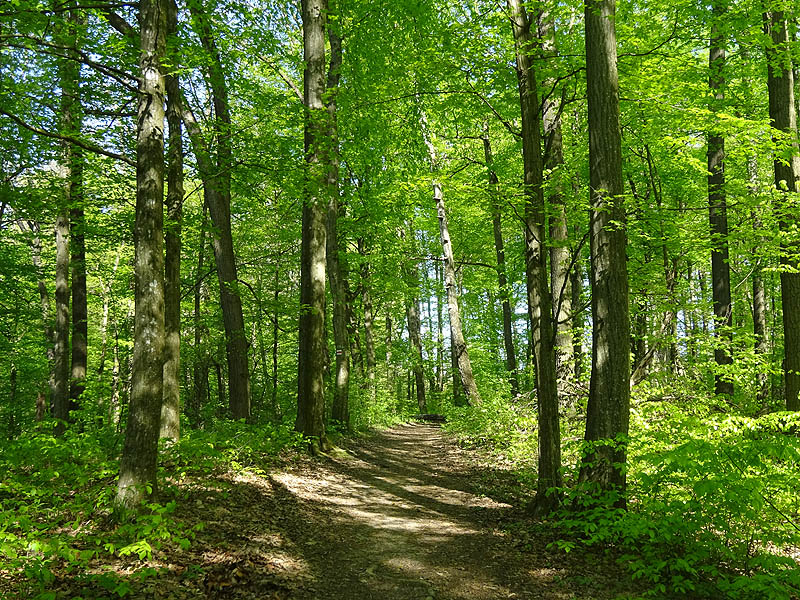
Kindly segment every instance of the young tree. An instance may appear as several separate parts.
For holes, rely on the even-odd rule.
[[[602,491],[617,491],[616,503],[624,506],[626,448],[629,423],[630,334],[625,219],[623,207],[623,189],[615,17],[615,0],[585,0],[585,30],[589,141],[590,193],[590,231],[592,314],[592,362],[585,437],[587,446],[582,460],[580,481],[593,483]]]

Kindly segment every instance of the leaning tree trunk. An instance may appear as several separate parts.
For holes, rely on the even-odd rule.
[[[238,279],[231,227],[231,173],[233,165],[231,142],[231,119],[227,85],[221,60],[210,23],[204,8],[199,0],[191,0],[189,6],[193,20],[193,25],[209,58],[208,70],[216,123],[216,165],[213,165],[207,151],[203,149],[202,140],[193,117],[187,121],[184,101],[184,120],[193,142],[204,184],[212,188],[208,196],[209,210],[214,227],[212,241],[217,267],[220,291],[220,300],[226,339],[226,355],[228,364],[230,412],[234,419],[250,419],[250,379],[248,357],[248,341],[245,332],[241,298],[238,289]]]
[[[616,493],[615,504],[624,507],[626,482],[625,470],[630,398],[630,333],[625,218],[622,202],[623,191],[615,19],[615,0],[587,0],[585,6],[590,177],[590,232],[592,307],[592,365],[585,437],[589,448],[582,458],[579,481],[592,483],[600,490]]]
[[[326,0],[302,0],[304,59],[305,150],[306,170],[302,224],[299,342],[298,379],[298,410],[295,428],[310,439],[312,452],[328,448],[324,422],[324,373],[326,348],[325,307],[326,228],[324,209],[327,205],[328,170],[323,157],[330,144],[327,112],[323,99],[325,91],[325,35],[324,30],[327,5]]]
[[[164,169],[163,144],[165,86],[161,66],[165,53],[166,25],[166,8],[163,0],[140,0],[139,9],[141,47],[137,126],[137,179],[134,270],[135,274],[135,313],[132,381],[125,441],[121,458],[116,505],[123,510],[137,507],[156,487],[158,440],[163,388],[164,304],[163,207]]]
[[[454,255],[450,235],[442,187],[440,182],[435,179],[432,184],[434,201],[437,211],[440,235],[443,251],[444,280],[448,303],[448,312],[450,319],[451,337],[453,344],[451,351],[455,354],[462,386],[466,395],[467,403],[474,406],[482,403],[475,381],[462,325],[460,310],[458,303],[459,293],[456,277]],[[437,159],[435,149],[427,131],[427,123],[423,112],[422,116],[423,136],[429,155],[431,170],[435,175],[438,169]]]
[[[728,240],[728,229],[724,163],[725,158],[724,137],[718,132],[708,132],[708,147],[707,151],[709,218],[711,238],[711,267],[715,346],[714,353],[717,370],[715,374],[715,394],[731,397],[734,391],[730,376],[724,372],[733,362],[731,354],[732,336],[732,312]],[[713,95],[712,110],[719,110],[724,99],[725,76],[724,71],[726,59],[725,40],[719,21],[725,14],[724,0],[713,0],[712,5],[712,19],[709,54],[709,85]]]
[[[536,512],[549,513],[557,504],[560,496],[554,489],[561,486],[561,458],[556,367],[555,335],[547,263],[545,211],[542,183],[543,178],[538,91],[532,54],[535,50],[530,21],[521,0],[508,0],[515,46],[523,135],[524,190],[525,196],[525,255],[529,318],[533,335],[533,354],[538,402],[539,450],[537,495],[534,505]]]
[[[167,120],[169,129],[168,150],[168,162],[166,207],[168,220],[165,235],[165,342],[163,388],[163,402],[161,416],[160,437],[176,440],[180,438],[180,287],[182,209],[184,190],[182,130],[179,81],[176,73],[165,76],[165,85],[167,96]],[[167,35],[174,36],[177,30],[177,6],[174,0],[165,0],[167,11]]]
[[[332,418],[346,428],[350,429],[349,392],[351,359],[350,341],[348,331],[347,296],[340,255],[338,226],[339,204],[339,158],[336,96],[339,84],[342,56],[341,38],[333,28],[329,27],[330,56],[327,83],[328,100],[327,104],[330,146],[324,150],[324,159],[327,163],[328,171],[328,201],[326,243],[326,261],[333,308],[333,327],[335,347],[335,365],[333,399],[331,414]]]
[[[766,48],[768,67],[769,112],[774,131],[773,138],[778,147],[774,162],[774,181],[780,197],[774,208],[781,233],[780,279],[784,338],[784,367],[786,409],[792,411],[800,410],[800,307],[800,262],[797,258],[800,244],[786,240],[792,233],[795,222],[792,207],[793,201],[790,196],[798,191],[797,181],[800,176],[800,158],[797,145],[797,128],[794,97],[794,82],[787,28],[787,20],[783,11],[775,10],[764,13],[764,26],[772,41]],[[786,160],[787,153],[791,159]]]
[[[502,213],[498,187],[499,181],[495,170],[489,134],[488,120],[483,127],[483,142],[485,159],[489,173],[489,192],[491,203],[492,224],[496,257],[499,292],[502,304],[503,324],[503,338],[506,357],[506,369],[509,375],[511,395],[516,397],[519,393],[519,382],[515,349],[513,339],[513,330],[511,298],[511,290],[507,279],[504,242],[502,232]]]

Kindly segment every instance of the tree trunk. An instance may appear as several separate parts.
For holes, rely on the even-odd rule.
[[[386,337],[385,342],[386,348],[385,363],[386,361],[387,381],[386,386],[389,398],[396,400],[398,399],[398,395],[395,371],[393,363],[392,345],[393,343],[393,327],[391,315],[388,313],[389,307],[387,307],[387,313],[385,318],[386,326]]]
[[[233,165],[231,143],[231,119],[227,85],[211,25],[202,4],[197,0],[191,0],[189,4],[194,28],[209,58],[208,70],[216,123],[216,166],[212,164],[208,151],[204,148],[198,125],[192,116],[187,115],[186,104],[182,101],[184,112],[184,122],[192,139],[204,185],[211,188],[207,196],[210,215],[214,226],[212,241],[217,267],[220,291],[220,300],[226,339],[226,351],[230,392],[230,412],[234,420],[250,418],[250,384],[248,354],[248,343],[245,331],[241,299],[238,289],[238,279],[231,227],[231,173]]]
[[[797,144],[797,128],[794,98],[794,82],[786,18],[783,11],[776,10],[764,14],[765,31],[770,35],[772,43],[765,48],[768,65],[769,113],[774,131],[773,138],[778,148],[774,161],[774,184],[781,194],[781,200],[775,204],[774,209],[781,233],[780,277],[784,339],[784,359],[785,397],[786,409],[792,411],[800,410],[800,311],[800,261],[797,257],[799,248],[797,242],[787,242],[785,236],[791,236],[795,223],[791,208],[793,201],[789,195],[798,192],[797,182],[800,175],[800,161]]]
[[[194,309],[193,314],[194,336],[194,350],[193,379],[194,385],[192,401],[187,411],[191,427],[196,428],[200,425],[201,408],[208,395],[208,360],[207,353],[203,345],[207,336],[207,330],[201,315],[201,306],[202,302],[205,253],[205,241],[207,222],[207,203],[204,201],[200,232],[197,269],[194,288]],[[204,197],[208,196],[208,191],[204,189]]]
[[[573,347],[574,375],[577,380],[581,377],[583,370],[583,347],[584,319],[582,307],[582,293],[583,285],[581,261],[576,260],[574,264],[570,276],[571,300],[572,314],[571,322],[573,333],[572,341]]]
[[[346,429],[350,429],[349,394],[351,355],[350,342],[348,330],[347,297],[340,256],[338,226],[339,204],[339,157],[336,95],[338,91],[342,57],[341,39],[333,27],[328,27],[328,37],[330,45],[330,55],[327,85],[328,134],[330,147],[324,148],[322,153],[328,169],[328,201],[326,243],[326,261],[333,308],[333,326],[335,349],[335,366],[332,411],[332,419],[338,422]]]
[[[506,369],[509,374],[510,391],[513,398],[519,394],[519,385],[516,356],[513,339],[513,330],[511,298],[511,290],[507,280],[504,242],[502,232],[502,218],[501,203],[498,188],[499,181],[494,167],[493,156],[490,142],[488,120],[483,127],[483,138],[484,154],[489,174],[489,193],[491,201],[491,210],[498,279],[499,292],[502,305],[503,323],[503,339],[506,358]]]
[[[419,412],[423,414],[427,412],[423,365],[423,359],[421,339],[421,324],[419,314],[419,282],[416,263],[406,269],[406,278],[409,291],[406,306],[408,330],[413,353],[413,372],[416,384],[416,394]]]
[[[163,142],[165,89],[161,66],[165,54],[166,12],[163,0],[141,0],[139,6],[141,49],[137,125],[137,181],[135,239],[135,320],[132,381],[125,441],[121,459],[116,505],[125,511],[137,507],[156,487],[158,440],[163,389],[164,307],[163,205],[164,169]]]
[[[271,405],[274,416],[276,420],[280,420],[281,412],[277,397],[278,389],[278,358],[279,336],[279,298],[280,282],[279,278],[280,274],[277,263],[276,265],[274,285],[272,325],[272,369],[271,380],[272,384],[271,397]]]
[[[372,287],[370,265],[367,259],[368,255],[363,238],[359,242],[358,248],[363,260],[360,267],[361,275],[361,282],[362,304],[364,315],[364,331],[366,358],[367,376],[367,386],[370,401],[374,403],[376,392],[375,384],[376,372],[376,357],[374,335],[374,320],[372,298]]]
[[[717,370],[715,374],[715,394],[730,397],[734,393],[733,384],[725,370],[732,364],[731,348],[732,340],[732,309],[730,283],[727,210],[725,183],[725,160],[724,137],[717,132],[709,132],[707,156],[709,173],[708,181],[709,217],[711,240],[711,267],[715,346],[714,353]],[[721,33],[720,21],[726,12],[724,0],[712,0],[712,19],[709,54],[709,85],[713,95],[712,110],[720,109],[724,99],[726,51],[724,33]]]
[[[587,0],[585,6],[591,211],[590,233],[592,302],[592,364],[585,439],[591,445],[583,456],[579,480],[596,485],[599,490],[616,492],[615,505],[625,506],[626,477],[625,472],[627,437],[629,426],[630,333],[625,218],[622,202],[623,189],[615,21],[615,0]]]
[[[539,450],[537,491],[534,508],[537,513],[550,513],[558,503],[559,495],[552,490],[561,486],[561,458],[556,367],[555,333],[547,267],[546,220],[542,183],[543,177],[538,90],[532,54],[535,50],[530,21],[521,0],[508,0],[515,46],[522,124],[525,207],[525,256],[529,319],[533,337],[533,358],[538,404]]]
[[[769,396],[769,388],[767,380],[767,373],[762,362],[766,357],[768,349],[766,312],[767,308],[765,287],[762,273],[763,269],[762,260],[760,256],[760,244],[756,244],[752,249],[753,259],[752,288],[753,330],[754,338],[754,351],[759,359],[756,376],[757,396],[762,408],[766,409],[766,403]],[[757,194],[757,162],[755,157],[749,157],[747,162],[748,186],[748,191],[754,198]],[[763,242],[762,225],[761,220],[755,210],[751,214],[756,240]]]
[[[56,265],[54,349],[54,370],[55,376],[53,400],[53,415],[58,421],[55,429],[56,435],[62,435],[69,420],[70,405],[69,400],[69,363],[68,359],[69,345],[69,249],[69,227],[68,210],[66,206],[62,206],[58,213],[55,227],[56,243]]]
[[[325,403],[324,376],[326,348],[325,303],[326,231],[324,209],[327,205],[328,171],[324,155],[330,143],[328,116],[323,100],[325,89],[325,35],[324,31],[327,2],[323,0],[302,0],[304,56],[305,152],[306,164],[305,191],[302,226],[299,343],[298,380],[298,410],[295,429],[310,438],[312,452],[328,448],[324,425]]]
[[[181,292],[180,288],[182,209],[184,191],[182,130],[179,81],[176,73],[165,76],[165,85],[167,96],[167,120],[169,129],[168,150],[168,162],[166,207],[168,220],[165,235],[165,342],[163,388],[163,402],[161,416],[160,438],[178,440],[180,436],[180,314]],[[177,28],[177,6],[174,0],[165,0],[167,11],[167,36],[175,36]]]
[[[542,121],[545,143],[544,170],[556,179],[548,196],[548,208],[550,217],[549,230],[551,243],[549,247],[551,304],[553,309],[555,336],[556,370],[560,393],[564,392],[564,383],[573,378],[572,300],[570,273],[571,258],[563,186],[559,179],[564,168],[563,138],[561,116],[561,100],[557,94],[556,81],[547,78],[544,83],[544,89],[552,89],[551,95],[542,102]],[[550,12],[542,11],[538,19],[538,36],[541,44],[543,57],[554,57],[558,54],[555,42],[555,26]]]

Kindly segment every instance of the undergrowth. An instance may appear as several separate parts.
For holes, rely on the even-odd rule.
[[[182,495],[181,482],[189,478],[202,478],[215,472],[249,470],[262,472],[282,449],[299,445],[300,437],[285,425],[249,425],[242,423],[218,422],[212,430],[187,430],[180,442],[161,447],[158,493],[128,521],[118,523],[112,515],[121,442],[119,433],[103,428],[77,432],[72,428],[60,439],[42,431],[25,435],[4,445],[0,460],[0,573],[15,573],[26,582],[27,588],[18,590],[20,597],[55,600],[54,582],[57,577],[70,577],[106,591],[110,599],[124,597],[131,591],[131,579],[144,579],[158,574],[158,569],[149,566],[149,560],[176,550],[186,550],[203,524],[185,525],[174,513]],[[127,574],[121,577],[113,565],[124,562]]]
[[[734,413],[734,407],[723,413],[714,399],[686,393],[692,383],[678,380],[668,391],[663,386],[638,389],[632,402],[628,471],[628,510],[616,509],[576,488],[573,483],[581,445],[584,412],[580,410],[562,424],[565,484],[562,507],[546,524],[555,528],[558,539],[552,546],[566,552],[579,548],[611,552],[645,591],[646,598],[710,598],[791,600],[800,597],[800,420],[798,413],[776,412],[755,418]],[[494,398],[475,410],[452,409],[447,427],[468,446],[482,446],[512,462],[522,485],[529,485],[533,497],[536,448],[536,412],[534,402]]]

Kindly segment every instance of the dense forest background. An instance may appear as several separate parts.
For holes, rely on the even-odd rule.
[[[258,465],[286,446],[326,454],[339,436],[421,415],[442,414],[462,443],[508,459],[535,515],[557,528],[561,551],[610,549],[652,596],[797,598],[800,519],[800,242],[797,188],[800,171],[797,131],[798,7],[788,2],[687,1],[488,2],[309,0],[291,2],[210,0],[113,2],[11,0],[0,8],[0,459],[0,560],[47,592],[54,565],[95,559],[102,554],[149,557],[158,543],[189,543],[192,533],[164,518],[176,473]],[[100,512],[127,523],[111,544],[109,529],[64,532],[62,523]]]

